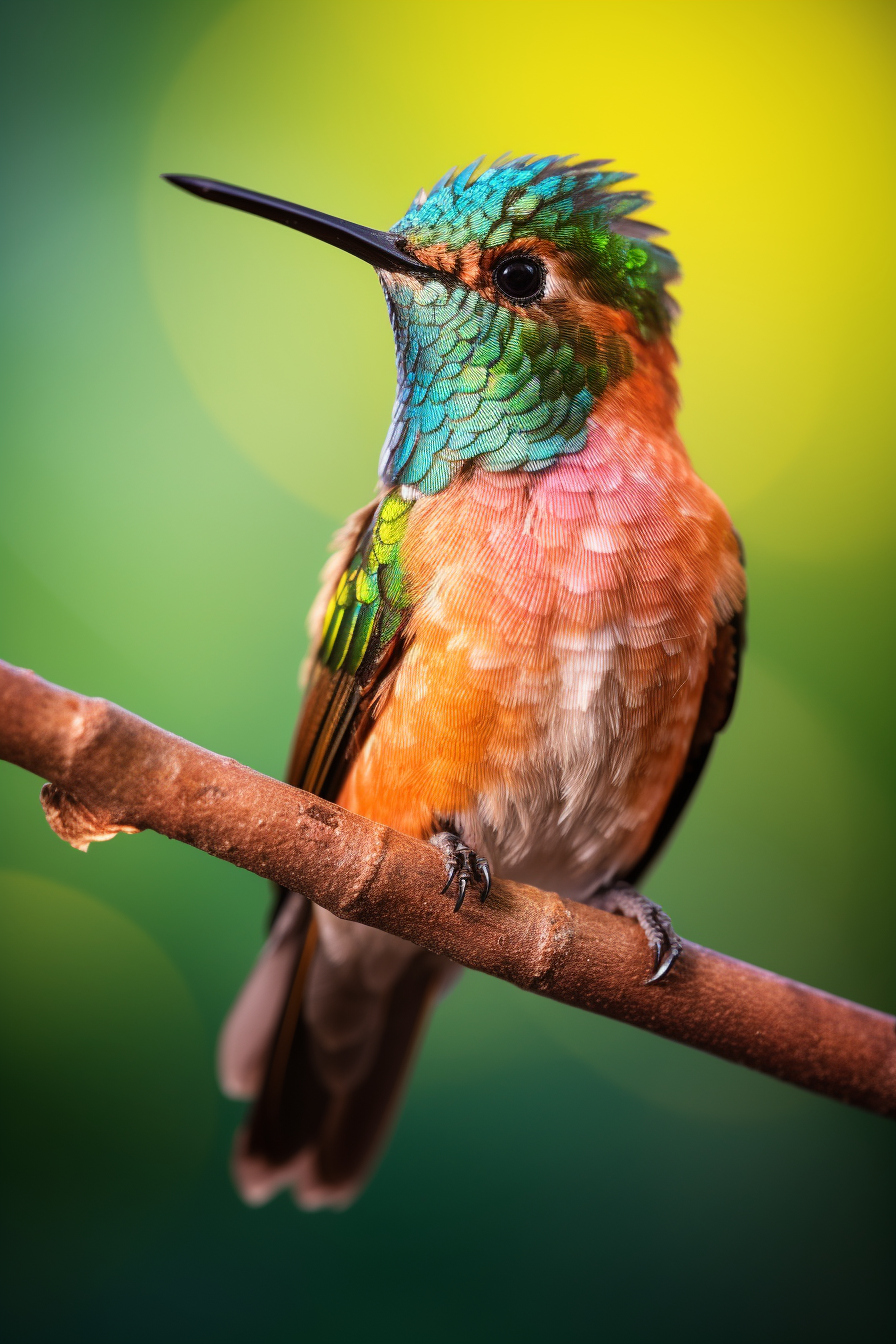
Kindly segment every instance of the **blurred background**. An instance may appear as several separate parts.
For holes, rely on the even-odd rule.
[[[79,691],[107,696],[173,731],[278,776],[296,714],[305,617],[332,528],[371,494],[395,384],[390,330],[375,275],[352,258],[280,228],[186,198],[157,180],[163,170],[213,175],[383,228],[450,165],[508,150],[610,156],[638,174],[681,262],[683,431],[698,469],[725,500],[746,541],[751,587],[750,645],[739,708],[683,829],[648,885],[689,939],[892,1011],[893,594],[893,8],[876,3],[524,2],[421,7],[291,0],[22,0],[4,4],[4,263],[0,654]],[[890,1315],[892,1132],[884,1121],[469,973],[435,1017],[391,1148],[367,1195],[347,1214],[302,1215],[283,1197],[260,1211],[243,1207],[228,1183],[228,1149],[240,1108],[218,1097],[212,1068],[216,1030],[260,944],[269,896],[261,880],[149,833],[74,853],[45,827],[34,777],[0,766],[0,1026],[6,1337],[17,1340],[583,1339],[870,1339]]]

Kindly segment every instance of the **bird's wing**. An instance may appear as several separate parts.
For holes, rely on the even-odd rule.
[[[384,700],[387,686],[404,650],[404,633],[410,609],[401,561],[401,546],[413,502],[392,491],[364,518],[352,555],[329,602],[293,744],[286,782],[333,801]]]
[[[744,602],[727,622],[717,628],[717,638],[689,751],[681,774],[671,795],[664,813],[645,853],[629,871],[619,876],[624,880],[635,884],[659,855],[686,807],[708,760],[716,736],[727,724],[733,709],[737,691],[742,656],[745,646],[746,607]],[[736,533],[741,560],[744,564],[743,547]]]
[[[385,1138],[424,1015],[450,970],[443,960],[407,947],[398,956],[389,935],[363,928],[337,956],[319,929],[321,917],[303,895],[280,890],[268,941],[223,1030],[219,1052],[219,1076],[228,1095],[253,1098],[255,1105],[235,1148],[234,1171],[239,1188],[252,1203],[264,1200],[289,1183],[305,1206],[346,1203],[356,1193]],[[323,619],[287,777],[290,783],[333,800],[382,705],[403,651],[410,604],[402,568],[401,548],[412,503],[393,492],[355,517],[353,529],[344,534],[343,564]],[[363,972],[370,955],[395,961],[392,982],[370,991]]]

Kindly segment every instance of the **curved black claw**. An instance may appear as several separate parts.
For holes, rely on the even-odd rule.
[[[430,842],[441,851],[445,863],[447,878],[442,894],[447,893],[453,883],[457,881],[457,897],[454,908],[455,912],[461,910],[469,885],[479,886],[480,901],[484,902],[491,890],[491,876],[489,864],[452,832],[445,831],[433,836]]]
[[[665,978],[681,954],[683,944],[681,938],[676,933],[668,916],[661,907],[639,893],[627,884],[620,882],[609,889],[590,898],[587,903],[612,913],[617,913],[636,920],[644,932],[654,956],[654,971],[645,983],[653,984]]]

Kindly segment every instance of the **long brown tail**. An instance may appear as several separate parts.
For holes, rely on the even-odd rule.
[[[218,1055],[220,1083],[227,1095],[255,1100],[248,1121],[236,1136],[233,1159],[234,1178],[242,1197],[251,1203],[263,1203],[289,1185],[302,1208],[345,1207],[359,1195],[385,1143],[425,1020],[436,996],[458,970],[454,965],[377,930],[340,921],[291,892],[284,900],[262,953],[222,1029]]]

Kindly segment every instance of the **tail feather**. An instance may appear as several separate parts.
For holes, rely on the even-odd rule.
[[[296,1201],[304,1208],[345,1207],[359,1194],[386,1140],[421,1029],[438,992],[458,972],[454,965],[379,931],[335,919],[292,892],[282,904],[267,944],[223,1029],[218,1060],[222,1086],[231,1095],[256,1098],[247,1124],[238,1132],[233,1155],[233,1176],[242,1196],[250,1203],[263,1203],[291,1185]]]
[[[297,1174],[296,1195],[303,1208],[319,1207],[335,1203],[341,1207],[351,1202],[366,1181],[392,1126],[413,1057],[445,970],[424,954],[415,958],[400,977],[391,994],[377,1052],[368,1073],[356,1087],[341,1094],[333,1095],[307,1162]]]
[[[239,1100],[256,1098],[262,1088],[274,1040],[279,1027],[287,994],[295,979],[296,970],[312,925],[312,905],[298,893],[289,893],[281,905],[257,962],[223,1025],[218,1041],[217,1066],[219,1085],[226,1096]]]

